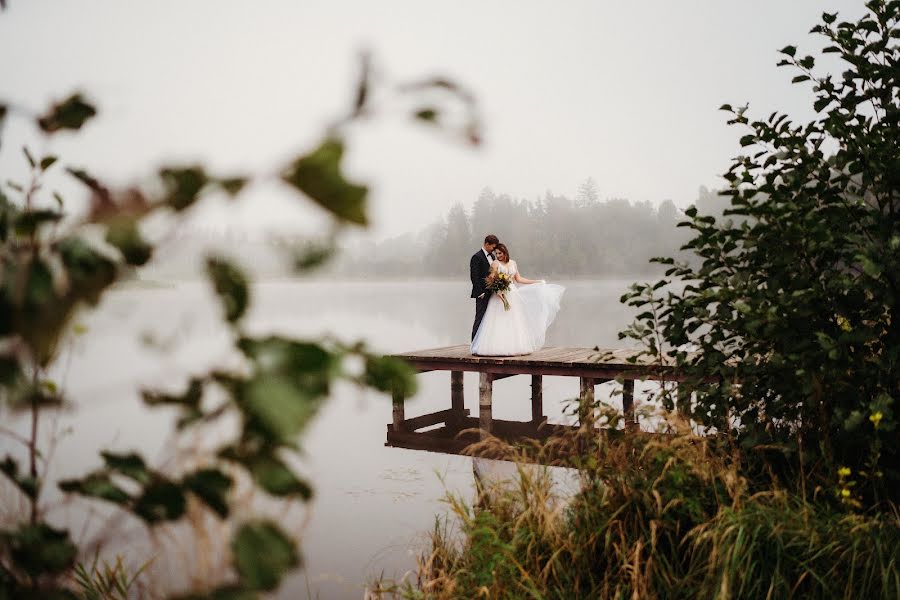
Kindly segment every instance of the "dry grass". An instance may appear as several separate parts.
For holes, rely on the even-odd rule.
[[[580,491],[571,498],[560,497],[548,469],[526,464],[536,459],[535,448],[514,449],[492,439],[470,449],[473,454],[486,453],[518,460],[519,468],[514,484],[484,481],[473,503],[449,495],[450,515],[436,520],[428,549],[420,559],[417,581],[376,586],[374,595],[440,599],[461,598],[659,598],[900,598],[900,517],[896,510],[869,515],[854,514],[827,503],[807,501],[779,488],[760,492],[741,475],[739,457],[716,446],[716,440],[691,435],[686,425],[671,418],[667,424],[677,435],[625,434],[619,431],[585,432],[559,439],[536,451],[553,463],[580,469]]]

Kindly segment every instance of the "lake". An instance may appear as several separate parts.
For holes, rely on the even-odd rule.
[[[385,447],[386,426],[391,420],[391,404],[388,396],[341,384],[303,437],[304,456],[300,468],[314,482],[316,497],[308,507],[281,515],[286,528],[300,536],[306,568],[287,579],[277,597],[361,598],[365,583],[378,575],[398,578],[415,567],[415,556],[428,545],[426,535],[443,507],[441,500],[447,490],[470,495],[473,488],[472,458]],[[87,328],[63,353],[52,377],[65,388],[74,407],[42,422],[44,435],[55,434],[50,480],[83,474],[99,465],[98,449],[139,450],[162,465],[183,454],[171,446],[172,411],[144,408],[137,393],[141,386],[181,388],[187,376],[230,360],[228,331],[220,324],[218,305],[204,281],[163,283],[133,282],[107,293],[100,307],[77,320]],[[474,310],[467,281],[327,281],[282,280],[257,282],[253,288],[253,306],[245,324],[252,334],[277,333],[313,337],[333,335],[347,341],[364,339],[376,350],[390,353],[468,342]],[[616,333],[628,323],[632,311],[617,301],[632,280],[599,280],[557,282],[567,286],[559,316],[548,332],[547,345],[622,347]],[[530,377],[513,377],[496,383],[494,390],[494,418],[524,420],[530,419]],[[449,373],[420,374],[420,391],[407,405],[407,417],[449,408]],[[103,527],[106,506],[90,512],[60,504],[54,486],[47,486],[44,499],[53,507],[51,520],[77,533]],[[552,422],[562,422],[564,400],[578,396],[578,379],[547,377],[544,384],[545,411]],[[477,374],[465,374],[466,407],[477,415]],[[168,559],[172,568],[201,561],[197,550],[183,549],[183,560]],[[4,415],[4,423],[25,434],[27,420]],[[0,438],[3,453],[23,454],[5,435]],[[598,398],[609,397],[613,383],[597,387]],[[6,521],[14,516],[17,507],[7,507],[0,516]]]

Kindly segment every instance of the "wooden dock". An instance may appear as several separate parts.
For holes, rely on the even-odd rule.
[[[393,355],[406,361],[420,373],[435,371],[450,371],[450,409],[407,419],[405,415],[405,398],[395,393],[393,399],[393,423],[388,425],[387,445],[426,450],[455,451],[474,441],[458,434],[462,431],[477,427],[482,438],[489,434],[510,439],[518,437],[540,438],[550,436],[558,429],[570,429],[570,426],[548,424],[543,413],[543,376],[579,377],[580,381],[580,421],[584,421],[587,408],[594,406],[594,386],[613,380],[621,380],[623,410],[627,428],[639,428],[633,406],[634,381],[640,379],[675,381],[680,379],[671,368],[651,363],[644,357],[637,358],[637,351],[593,348],[548,347],[527,355],[503,357],[472,356],[469,344],[464,344]],[[493,381],[517,375],[529,375],[531,379],[531,422],[494,421],[492,414]],[[463,375],[466,371],[479,373],[479,415],[474,419],[464,407]],[[418,430],[430,428],[427,436]],[[434,440],[443,441],[436,448]],[[434,429],[440,423],[443,427]]]

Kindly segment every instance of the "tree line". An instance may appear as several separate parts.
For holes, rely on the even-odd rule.
[[[573,198],[548,192],[536,200],[520,199],[485,188],[468,211],[459,201],[452,206],[445,217],[416,233],[410,233],[378,243],[368,242],[347,250],[335,266],[336,273],[348,275],[466,277],[469,256],[480,247],[485,234],[494,233],[508,246],[511,254],[526,273],[543,276],[615,276],[654,273],[659,269],[650,263],[652,257],[679,255],[679,250],[689,239],[686,230],[677,226],[685,214],[669,199],[656,206],[648,201],[633,202],[620,198],[600,200],[596,183],[588,178]],[[701,186],[696,205],[702,213],[717,212],[722,200],[707,188]]]

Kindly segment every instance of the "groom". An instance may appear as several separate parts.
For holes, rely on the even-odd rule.
[[[471,298],[475,298],[476,306],[475,320],[473,325],[472,334],[473,340],[487,308],[490,293],[486,288],[485,278],[489,275],[491,263],[494,259],[493,251],[499,243],[497,236],[490,234],[485,237],[482,248],[473,255],[470,260],[470,277],[472,284]]]

